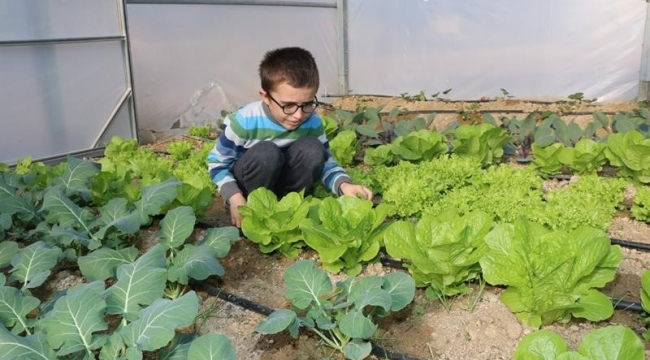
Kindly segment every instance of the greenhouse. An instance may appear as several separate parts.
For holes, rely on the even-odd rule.
[[[639,0],[504,1],[398,0],[3,0],[0,4],[0,344],[6,359],[416,359],[555,359],[642,360],[650,356],[650,6]],[[327,159],[319,171],[319,180],[300,191],[282,191],[264,186],[246,191],[235,158],[226,172],[241,189],[242,204],[224,190],[217,168],[223,159],[223,145],[244,135],[238,125],[252,104],[259,104],[271,121],[289,134],[296,129],[277,116],[303,114],[296,128],[313,123]],[[263,63],[273,49],[305,49],[317,64],[317,88],[285,82],[290,90],[314,90],[305,99],[276,100],[265,86]],[[249,150],[243,142],[236,146],[239,156]]]

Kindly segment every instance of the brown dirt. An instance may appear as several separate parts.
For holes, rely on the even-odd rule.
[[[486,360],[509,359],[521,338],[534,330],[524,327],[498,298],[503,288],[487,286],[479,293],[477,284],[472,284],[472,292],[465,296],[449,299],[451,305],[448,310],[439,302],[427,299],[421,289],[417,289],[415,301],[402,311],[378,322],[380,326],[375,343],[417,359],[458,360]],[[292,339],[286,332],[275,336],[254,335],[254,329],[264,316],[208,295],[205,291],[199,291],[202,315],[196,323],[200,333],[221,333],[229,338],[240,360],[290,360],[343,359],[340,355],[321,345],[313,335],[302,330],[299,339]],[[298,260],[286,258],[279,254],[263,255],[255,244],[243,238],[234,243],[229,255],[221,261],[227,273],[221,278],[212,278],[206,281],[234,294],[272,308],[286,308],[290,306],[284,296],[283,276],[285,269]],[[353,111],[360,106],[384,106],[384,112],[396,106],[409,110],[426,112],[444,111],[437,115],[435,123],[437,127],[454,120],[467,120],[466,116],[473,112],[490,111],[496,116],[523,116],[532,111],[547,109],[590,113],[597,110],[608,113],[625,112],[636,108],[636,103],[605,104],[579,103],[562,108],[560,104],[538,104],[509,99],[481,102],[408,101],[400,98],[389,98],[353,96],[336,100],[333,105]],[[608,296],[639,302],[640,276],[650,266],[650,253],[627,249],[623,249],[624,258],[615,280],[603,290]],[[573,350],[588,331],[611,324],[625,324],[641,334],[645,325],[638,316],[629,312],[617,310],[611,319],[598,323],[574,320],[567,324],[557,324],[546,327],[560,334]],[[630,219],[624,211],[613,219],[607,234],[614,238],[650,243],[650,225]],[[230,226],[230,219],[221,199],[216,197],[203,222],[212,227]],[[52,283],[52,289],[67,288],[84,280],[77,272],[66,271],[57,274]],[[156,241],[156,228],[140,232],[139,247],[147,248]],[[365,266],[362,275],[386,273],[399,270],[388,268],[377,263]],[[582,125],[592,120],[590,115],[568,115],[562,117],[568,121],[574,120]],[[305,249],[299,257],[317,260],[317,254]],[[152,150],[164,151],[167,143],[149,144]],[[564,185],[558,181],[545,184],[549,189]],[[206,230],[197,229],[195,236],[201,239]],[[344,278],[338,275],[331,278],[335,281]],[[646,351],[646,358],[650,358],[650,351]],[[375,360],[385,358],[370,356]],[[475,300],[475,306],[469,306]]]
[[[488,286],[480,296],[475,283],[471,294],[451,299],[449,312],[439,302],[426,299],[423,290],[418,290],[414,302],[400,313],[379,321],[380,327],[375,343],[418,359],[486,359],[509,359],[521,338],[532,330],[521,325],[510,311],[499,300],[499,295],[504,289]],[[253,335],[253,331],[262,316],[210,297],[204,297],[204,307],[216,302],[218,306],[215,314],[205,324],[205,331],[223,333],[231,340],[240,359],[259,359],[282,360],[305,359],[342,358],[319,344],[313,336],[302,330],[299,340],[293,339],[286,334],[274,336]],[[285,308],[289,306],[283,295],[283,272],[297,259],[289,259],[277,254],[263,255],[255,244],[243,238],[235,244],[227,258],[222,260],[227,272],[220,282],[223,289],[273,308]],[[524,116],[531,111],[548,109],[557,111],[559,105],[549,105],[507,100],[473,103],[429,101],[425,102],[410,102],[400,98],[358,97],[354,96],[337,100],[333,105],[353,111],[360,106],[384,106],[383,111],[388,111],[395,106],[418,111],[448,111],[437,115],[435,125],[455,120],[462,120],[461,111],[469,109],[473,111],[488,111],[507,116]],[[604,290],[607,295],[632,301],[639,301],[640,274],[646,269],[650,269],[650,253],[624,249],[624,258],[616,279]],[[598,323],[576,320],[564,325],[558,324],[546,327],[557,332],[575,349],[581,338],[591,330],[611,324],[623,324],[641,332],[645,325],[635,314],[617,310],[611,319]],[[608,234],[614,238],[650,242],[650,226],[633,220],[622,212],[613,221]],[[602,111],[607,113],[624,112],[635,109],[636,103],[606,104],[578,103],[571,108],[576,112]],[[229,215],[218,198],[208,217],[214,225],[223,226],[229,225]],[[382,274],[396,269],[385,268],[379,263],[366,266],[363,274]],[[566,121],[573,120],[583,125],[591,120],[591,115],[563,115]],[[313,252],[304,250],[299,257],[317,259]],[[471,312],[469,304],[478,295],[478,301]]]
[[[489,286],[479,295],[477,284],[473,284],[471,294],[449,300],[452,306],[448,312],[439,301],[432,301],[426,298],[423,290],[417,290],[414,302],[401,312],[378,322],[380,326],[375,343],[418,359],[460,360],[465,359],[487,360],[492,359],[509,359],[521,338],[534,330],[521,325],[508,308],[499,301],[499,296],[503,289]],[[203,309],[217,302],[217,311],[205,324],[204,331],[226,334],[236,349],[239,359],[266,360],[321,359],[330,355],[329,349],[319,345],[315,338],[303,330],[299,339],[293,339],[286,334],[273,336],[253,335],[254,328],[263,316],[204,295]],[[297,260],[285,258],[280,254],[263,255],[255,244],[243,238],[234,244],[231,252],[222,262],[227,271],[219,284],[224,290],[272,308],[287,308],[291,305],[284,299],[283,271]],[[623,248],[624,257],[616,279],[603,290],[607,295],[639,303],[640,275],[646,269],[650,269],[650,253]],[[594,329],[613,324],[627,325],[641,334],[645,325],[637,315],[626,311],[617,310],[611,319],[598,323],[593,323],[576,319],[567,324],[557,324],[545,327],[559,333],[574,349],[586,333]],[[216,224],[226,225],[229,221],[228,215],[218,199],[208,217]],[[626,233],[627,226],[610,233],[636,241],[639,230],[648,238],[650,231],[631,227],[632,232]],[[377,263],[366,266],[361,276],[369,274],[383,274],[396,270]],[[317,254],[304,249],[299,258],[309,258],[317,260]],[[475,307],[471,310],[470,303],[479,296]],[[345,278],[337,275],[332,277],[335,281]],[[342,359],[335,353],[332,359]],[[650,351],[650,344],[645,344]]]

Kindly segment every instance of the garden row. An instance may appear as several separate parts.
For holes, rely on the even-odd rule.
[[[595,131],[578,134],[572,125],[563,128],[554,116],[497,122],[486,116],[486,124],[453,126],[441,132],[428,129],[434,119],[417,119],[396,123],[380,120],[377,109],[366,109],[358,114],[324,118],[333,154],[358,180],[367,184],[383,197],[380,205],[351,197],[307,197],[294,193],[279,200],[263,188],[250,195],[241,230],[265,252],[277,252],[294,257],[304,245],[316,250],[325,270],[358,275],[363,264],[377,261],[380,249],[406,262],[410,275],[403,273],[382,277],[363,277],[328,286],[321,270],[306,262],[292,270],[300,275],[286,295],[296,308],[307,312],[281,310],[256,329],[264,334],[289,329],[294,336],[304,326],[324,335],[324,341],[352,359],[362,359],[370,353],[369,339],[377,328],[372,319],[406,307],[416,286],[426,288],[429,296],[436,299],[464,293],[467,282],[483,277],[488,284],[509,286],[502,300],[526,326],[535,327],[576,317],[597,321],[612,315],[612,301],[597,290],[613,279],[620,260],[620,251],[603,233],[614,212],[623,205],[623,191],[631,181],[638,188],[631,210],[648,218],[647,179],[650,163],[642,159],[650,150],[645,109],[605,121],[600,116]],[[6,270],[1,278],[0,345],[9,358],[54,358],[71,354],[84,358],[139,359],[146,353],[183,358],[207,357],[232,358],[234,352],[224,336],[208,335],[179,341],[174,329],[193,325],[198,313],[198,300],[189,282],[225,273],[218,259],[226,257],[239,232],[233,227],[213,228],[199,241],[188,241],[195,224],[213,200],[214,188],[203,165],[211,142],[196,148],[184,140],[170,144],[165,157],[139,147],[135,141],[116,139],[106,146],[105,157],[93,162],[71,158],[53,168],[26,158],[13,169],[0,167],[0,267]],[[541,174],[554,173],[540,152],[556,145],[555,140],[567,138],[569,131],[570,144],[562,144],[558,161],[583,177],[563,190],[543,192]],[[87,283],[41,299],[33,294],[63,262],[76,264]],[[530,140],[534,159],[532,167],[518,168],[497,164],[510,147],[519,153]],[[159,220],[158,244],[150,248],[138,248],[137,233]],[[596,176],[605,158],[621,178],[609,179]],[[602,156],[578,149],[598,143]],[[362,157],[371,167],[359,167],[353,161]],[[301,296],[310,288],[312,297]],[[612,132],[599,138],[599,131]],[[533,133],[527,130],[534,119]]]

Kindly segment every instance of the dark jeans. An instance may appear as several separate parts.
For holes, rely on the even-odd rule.
[[[306,196],[312,193],[315,182],[319,180],[326,158],[325,150],[321,142],[316,137],[303,137],[294,142],[291,146],[283,151],[276,145],[270,141],[263,141],[250,148],[234,164],[232,172],[243,194],[246,198],[249,193],[260,187],[271,189],[279,198],[290,192],[297,192],[304,189]]]

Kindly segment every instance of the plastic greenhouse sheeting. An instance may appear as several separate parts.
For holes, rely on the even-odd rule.
[[[578,92],[604,102],[636,100],[638,91],[647,3],[639,0],[606,1],[602,0],[541,1],[479,0],[348,0],[347,4],[348,74],[351,94],[397,95],[407,92],[413,95],[424,89],[426,95],[452,88],[446,97],[453,100],[471,100],[502,95],[501,88],[520,99],[559,100]],[[220,110],[235,110],[245,103],[259,99],[258,64],[265,51],[282,46],[302,46],[313,52],[321,72],[320,96],[338,96],[338,49],[336,9],[289,6],[272,6],[127,4],[133,60],[134,81],[140,130],[153,136],[145,139],[163,138],[172,128],[213,122],[220,117]]]
[[[321,93],[335,93],[338,88],[336,34],[336,9],[330,8],[283,7],[275,6],[127,4],[127,10],[138,121],[143,139],[147,140],[149,134],[161,137],[174,126],[202,125],[220,118],[221,110],[234,110],[248,102],[259,98],[259,85],[258,65],[266,51],[282,46],[300,46],[310,50],[317,60],[320,73]]]
[[[112,0],[51,0],[46,2],[38,0],[5,0],[0,3],[0,122],[2,129],[0,133],[0,161],[11,164],[28,156],[37,159],[52,158],[99,148],[115,134],[127,138],[136,136],[130,104],[130,85],[125,50],[125,38],[120,1]]]
[[[405,92],[416,95],[421,90],[432,93],[451,88],[450,99],[477,99],[502,95],[501,87],[518,98],[549,100],[565,99],[568,95],[583,91],[586,98],[596,98],[601,101],[633,100],[637,97],[647,2],[635,0],[519,0],[465,1],[443,0],[396,1],[386,0],[350,0],[349,8],[350,87],[353,93],[398,94]]]

